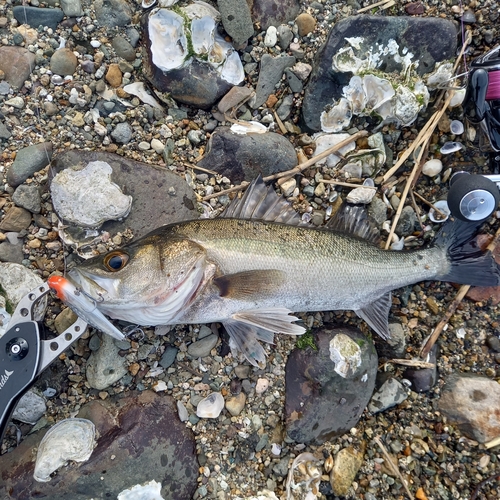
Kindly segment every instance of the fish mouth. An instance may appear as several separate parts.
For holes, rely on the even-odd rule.
[[[116,285],[118,285],[118,280],[106,278],[106,287],[102,286],[101,279],[97,276],[85,273],[77,269],[73,269],[68,274],[68,278],[76,285],[80,287],[82,291],[97,302],[101,302],[113,300],[117,298],[116,293]]]

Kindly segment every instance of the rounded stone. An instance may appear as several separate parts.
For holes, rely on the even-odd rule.
[[[66,48],[62,48],[55,51],[50,60],[50,68],[53,73],[63,76],[72,75],[75,71],[78,64],[78,61],[75,55],[70,49]]]
[[[113,87],[115,88],[120,86],[122,82],[122,73],[120,69],[118,64],[114,63],[109,65],[109,67],[105,77],[106,81]]]
[[[298,28],[298,32],[300,36],[305,36],[313,31],[314,31],[316,25],[316,21],[313,16],[307,13],[302,13],[296,18],[295,22]]]

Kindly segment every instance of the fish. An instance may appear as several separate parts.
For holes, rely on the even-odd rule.
[[[97,307],[96,301],[81,291],[73,282],[62,276],[55,275],[48,278],[47,283],[50,288],[55,291],[57,297],[71,309],[81,318],[93,327],[118,340],[125,340],[125,335],[109,321]]]
[[[319,228],[305,223],[291,205],[259,177],[251,183],[242,197],[231,202],[221,216],[211,219],[200,219],[168,224],[127,245],[83,262],[69,272],[68,277],[94,301],[98,310],[111,318],[149,326],[221,322],[229,335],[231,344],[254,366],[265,366],[266,353],[259,341],[273,343],[275,333],[302,335],[306,330],[292,313],[314,311],[352,310],[385,340],[390,337],[388,322],[392,290],[422,281],[435,280],[483,286],[500,286],[500,269],[490,252],[482,252],[473,240],[479,225],[451,218],[445,223],[431,247],[406,251],[384,251],[375,243],[380,235],[361,206],[347,205],[325,227]]]

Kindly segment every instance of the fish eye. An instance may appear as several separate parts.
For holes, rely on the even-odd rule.
[[[105,266],[108,270],[113,272],[121,270],[127,263],[129,259],[129,255],[122,251],[113,251],[105,256],[103,262]]]

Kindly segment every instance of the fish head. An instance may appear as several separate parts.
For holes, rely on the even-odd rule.
[[[83,291],[95,300],[99,310],[111,317],[142,325],[156,325],[172,323],[194,297],[203,279],[206,266],[206,254],[204,248],[190,240],[179,238],[163,238],[156,233],[124,247],[90,259],[72,269],[68,275]]]

